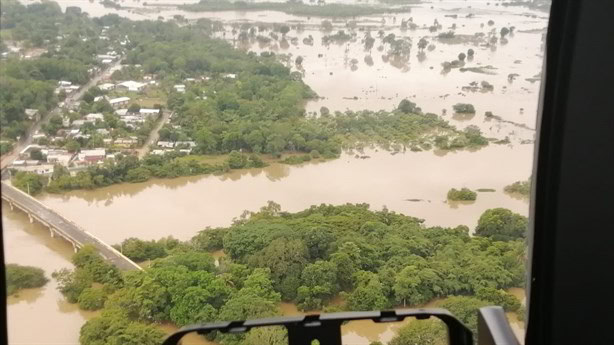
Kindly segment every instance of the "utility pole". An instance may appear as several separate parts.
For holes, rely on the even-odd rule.
[[[28,195],[32,195],[30,193],[30,189],[29,182],[27,182],[27,187]]]

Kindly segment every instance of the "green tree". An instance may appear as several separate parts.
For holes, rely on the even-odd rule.
[[[232,151],[229,155],[227,161],[228,165],[233,169],[239,169],[244,168],[246,167],[248,163],[248,159],[247,155],[244,154],[236,151]]]
[[[489,303],[473,297],[459,296],[453,296],[447,298],[440,303],[439,307],[446,309],[452,313],[459,320],[472,330],[473,334],[477,334],[477,317],[479,308],[481,308],[490,305]]]
[[[420,51],[422,51],[428,46],[428,42],[425,38],[421,38],[418,43],[418,47]]]
[[[389,345],[413,345],[417,344],[424,345],[444,345],[448,343],[447,336],[447,329],[444,323],[437,319],[430,319],[426,320],[413,320],[406,325],[399,329],[398,333],[389,343]]]
[[[68,152],[74,153],[79,151],[81,146],[80,145],[76,140],[72,139],[71,139],[67,141],[64,146],[67,151],[68,149]]]
[[[443,292],[441,279],[435,270],[428,268],[420,268],[413,265],[409,265],[399,272],[395,279],[393,289],[397,302],[402,302],[404,307],[408,304],[412,307],[429,301]]]
[[[30,266],[24,266],[16,264],[5,264],[6,292],[7,296],[16,293],[21,289],[30,288],[38,288],[44,286],[48,281],[42,269]]]
[[[473,105],[472,104],[458,103],[454,105],[453,108],[456,113],[475,113],[475,109]]]
[[[274,284],[275,290],[280,292],[284,300],[293,300],[296,296],[297,290],[300,285],[301,273],[307,263],[308,252],[306,247],[302,240],[298,239],[290,240],[280,238],[274,240],[266,247],[249,258],[248,262],[254,267],[261,267],[270,269],[271,278]]]
[[[493,305],[501,306],[505,311],[510,312],[516,312],[520,309],[521,305],[520,301],[513,295],[509,293],[504,290],[491,288],[482,288],[476,291],[476,298],[485,301],[489,302]]]
[[[79,297],[83,291],[91,286],[94,280],[90,271],[79,269],[73,271],[65,268],[58,271],[52,273],[52,277],[58,282],[58,289],[70,303],[76,303],[79,301]]]
[[[406,99],[403,99],[399,104],[397,108],[400,111],[406,114],[411,113],[418,113],[420,109],[416,107],[416,104]]]
[[[45,178],[35,173],[29,172],[19,171],[14,177],[12,181],[13,185],[23,191],[31,195],[35,195],[39,193],[43,190]]]
[[[528,221],[526,217],[515,213],[507,209],[501,208],[487,209],[480,217],[475,232],[476,235],[490,238],[496,241],[508,241],[523,238],[526,236]]]
[[[385,296],[383,287],[377,275],[373,273],[364,271],[360,271],[355,274],[356,283],[356,287],[352,292],[347,295],[347,300],[346,305],[349,310],[360,311],[380,310],[388,307],[389,303]]]
[[[509,28],[505,27],[502,27],[500,31],[501,38],[503,38],[510,33],[510,32]]]
[[[319,260],[314,263],[306,266],[301,275],[301,285],[298,289],[297,295],[297,299],[301,308],[307,310],[321,309],[323,304],[333,297],[339,290],[337,283],[337,267],[331,262]]]
[[[103,307],[107,297],[105,293],[102,288],[85,288],[79,295],[78,300],[79,308],[85,310],[97,310]]]
[[[255,328],[249,331],[249,332],[245,337],[245,339],[242,343],[242,345],[261,345],[265,344],[270,345],[284,345],[288,344],[287,331],[281,327],[277,327],[271,326],[269,327],[265,327]]]
[[[459,190],[458,190],[454,188],[450,189],[447,194],[447,198],[448,200],[457,201],[472,201],[476,200],[477,196],[477,193],[467,188],[464,187]]]
[[[132,345],[157,345],[161,343],[165,335],[159,328],[154,325],[147,325],[129,320],[123,311],[116,309],[106,310],[100,316],[87,321],[81,329],[79,340],[80,344],[87,345],[117,344]]]

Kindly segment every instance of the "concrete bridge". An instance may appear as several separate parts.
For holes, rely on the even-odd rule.
[[[106,260],[122,270],[142,270],[142,268],[118,251],[57,213],[29,195],[14,187],[2,181],[1,186],[1,199],[7,201],[12,211],[15,207],[25,212],[28,216],[31,223],[35,220],[48,228],[50,232],[51,237],[60,236],[72,244],[75,252],[84,245],[90,244],[97,248],[101,256]]]

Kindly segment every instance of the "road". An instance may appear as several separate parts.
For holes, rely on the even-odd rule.
[[[30,196],[14,187],[2,182],[1,187],[2,199],[13,203],[20,208],[25,210],[36,217],[38,221],[47,226],[51,226],[57,232],[71,242],[75,242],[79,245],[90,244],[94,245],[102,256],[108,261],[120,269],[125,270],[130,270],[141,269],[138,265],[127,258],[120,253],[91,234],[83,230],[75,224],[68,220]]]
[[[150,133],[148,138],[142,147],[137,150],[138,157],[141,158],[145,156],[149,152],[152,145],[156,143],[159,137],[159,131],[164,124],[168,122],[173,113],[169,111],[162,111],[161,117],[156,124],[154,128]]]
[[[15,145],[12,151],[9,153],[2,155],[0,162],[0,168],[3,169],[14,161],[23,149],[32,143],[33,139],[33,135],[39,131],[44,123],[47,123],[52,116],[57,114],[61,114],[61,108],[58,106],[48,113],[41,119],[32,125],[24,137],[21,138]],[[101,80],[109,75],[111,70],[120,64],[122,60],[120,59],[92,78],[76,92],[67,97],[64,102],[66,106],[67,106],[80,99],[87,90],[98,83]]]

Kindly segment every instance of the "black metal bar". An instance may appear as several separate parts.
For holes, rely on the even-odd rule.
[[[445,309],[433,308],[428,309],[406,309],[385,311],[359,312],[349,312],[314,315],[269,318],[243,321],[221,322],[198,325],[186,326],[171,335],[164,341],[162,345],[177,345],[184,335],[195,332],[202,335],[215,331],[219,331],[223,333],[239,333],[246,332],[255,327],[278,326],[284,326],[288,331],[289,345],[310,345],[312,341],[317,339],[323,345],[341,345],[341,324],[346,321],[371,320],[378,323],[403,321],[406,317],[413,317],[420,320],[434,317],[443,321],[448,328],[449,345],[473,345],[471,331]]]

